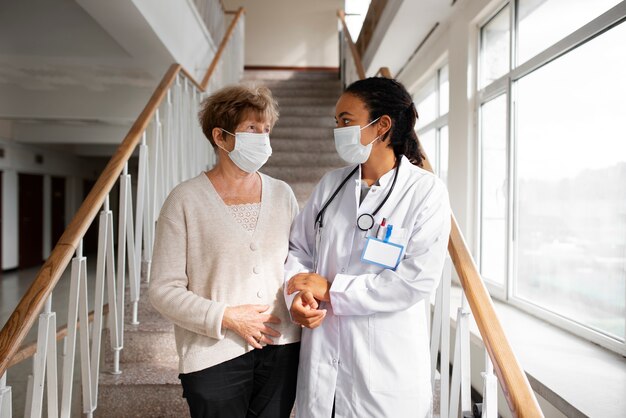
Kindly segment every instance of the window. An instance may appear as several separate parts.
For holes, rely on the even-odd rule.
[[[346,0],[345,3],[346,23],[352,39],[355,43],[359,36],[363,24],[366,17],[370,2],[369,0]]]
[[[445,182],[447,181],[448,163],[448,137],[447,116],[449,108],[449,89],[448,66],[446,65],[437,70],[434,76],[429,78],[418,91],[414,98],[419,117],[416,124],[417,134],[423,149],[432,166],[434,172]]]
[[[480,28],[479,68],[477,100],[480,159],[480,270],[493,294],[561,326],[621,353],[626,353],[626,152],[626,99],[626,12],[624,7],[613,7],[620,1],[512,0],[501,6]]]

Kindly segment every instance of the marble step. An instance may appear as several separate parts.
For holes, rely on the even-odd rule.
[[[289,106],[313,106],[317,107],[322,106],[329,107],[333,109],[340,95],[335,96],[319,97],[310,97],[290,96],[276,97],[280,109],[283,109]]]
[[[308,80],[339,80],[339,71],[306,71],[284,70],[245,70],[243,80],[291,80],[295,81]]]
[[[302,208],[309,198],[312,192],[317,184],[317,182],[290,182],[289,184],[293,191],[298,201],[300,208]]]
[[[292,116],[290,115],[282,116],[282,112],[274,128],[291,128],[295,129],[303,127],[310,128],[334,128],[336,125],[333,114],[324,115],[322,116],[312,115]]]
[[[341,92],[342,89],[341,80],[327,80],[323,79],[317,80],[269,80],[248,80],[249,83],[255,83],[265,85],[273,91],[275,88],[286,89],[293,89],[293,90],[314,88],[331,91],[334,93]]]
[[[334,122],[335,106],[335,101],[331,104],[323,105],[308,105],[305,103],[302,105],[282,105],[279,103],[280,110],[280,114],[279,123],[282,118],[289,116],[305,116],[310,117],[315,116],[330,117]]]
[[[95,412],[95,417],[113,417],[120,418],[143,417],[183,417],[189,415],[188,405],[182,395],[182,389],[178,376],[178,370],[176,365],[159,363],[141,363],[126,364],[121,374],[115,375],[105,372],[101,373],[98,394],[98,406]]]
[[[272,131],[270,137],[272,139],[277,139],[281,138],[290,139],[327,139],[332,145],[333,141],[333,128],[329,127],[300,127],[298,128],[281,126],[277,126]]]
[[[334,150],[332,151],[321,151],[317,152],[301,151],[275,151],[270,158],[265,166],[266,167],[275,167],[295,165],[303,167],[311,167],[320,166],[332,168],[344,165],[343,161]]]
[[[336,149],[332,138],[318,139],[296,139],[280,138],[271,137],[271,145],[274,153],[282,151],[289,152],[293,151],[294,152],[332,152]]]
[[[306,182],[317,183],[325,173],[329,171],[329,167],[305,167],[305,168],[298,166],[281,166],[279,167],[264,167],[263,172],[268,175],[277,179],[283,180],[289,184]]]
[[[299,98],[325,98],[337,100],[341,94],[341,91],[337,89],[329,89],[316,87],[298,88],[286,88],[281,86],[279,87],[275,87],[271,89],[273,95],[279,102],[285,98],[290,98],[294,97]]]

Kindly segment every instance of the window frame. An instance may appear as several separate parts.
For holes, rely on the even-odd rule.
[[[478,155],[477,164],[478,197],[475,222],[479,244],[477,248],[477,261],[480,267],[482,258],[482,220],[483,216],[482,197],[482,176],[483,172],[482,153],[481,108],[486,103],[502,94],[506,95],[507,107],[506,160],[507,170],[506,237],[506,275],[503,286],[491,281],[485,280],[485,285],[493,296],[543,320],[622,355],[626,355],[626,335],[623,341],[611,337],[586,325],[516,296],[518,252],[519,188],[517,173],[517,145],[516,110],[517,82],[524,77],[608,31],[619,24],[626,24],[626,1],[622,1],[568,35],[521,63],[517,63],[518,26],[517,15],[519,0],[508,0],[500,2],[494,7],[492,12],[476,23],[476,54],[474,59],[478,68],[473,81],[475,88],[475,130]],[[481,87],[481,75],[483,39],[482,28],[507,5],[510,7],[509,72],[486,86]]]
[[[441,152],[441,131],[444,127],[448,127],[448,118],[450,106],[445,114],[441,114],[441,74],[443,69],[447,67],[448,75],[448,83],[450,82],[449,71],[449,66],[447,60],[443,59],[438,61],[436,65],[431,69],[417,86],[412,95],[414,101],[418,95],[429,83],[434,81],[434,85],[436,117],[424,126],[415,129],[418,139],[423,135],[433,130],[435,135],[435,156],[427,156],[437,177],[441,176],[442,157]],[[415,103],[419,115],[418,103]],[[449,154],[444,157],[449,159]],[[449,99],[449,91],[448,93],[448,101]]]

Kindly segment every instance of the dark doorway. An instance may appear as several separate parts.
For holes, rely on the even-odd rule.
[[[98,243],[98,229],[99,227],[98,216],[97,214],[93,221],[83,239],[83,254],[93,254],[97,253]],[[83,201],[87,196],[96,182],[95,180],[89,180],[85,179],[83,182]]]
[[[2,196],[3,190],[2,186],[3,182],[2,171],[0,171],[0,274],[1,274],[4,268],[3,262],[2,235],[3,228],[2,221],[3,217],[2,208]]]
[[[41,265],[43,260],[43,175],[38,175],[24,174],[20,173],[18,176],[18,185],[19,203],[18,207],[19,225],[19,260],[18,264],[20,269]]]
[[[66,223],[65,215],[66,189],[66,182],[64,177],[52,177],[51,180],[51,249],[55,246],[65,229]]]

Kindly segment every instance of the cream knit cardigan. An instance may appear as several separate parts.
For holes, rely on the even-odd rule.
[[[288,254],[290,227],[299,207],[292,191],[286,183],[261,174],[262,184],[261,206],[255,232],[250,233],[237,223],[205,174],[198,176],[180,184],[170,193],[163,206],[157,223],[151,270],[149,293],[151,303],[165,317],[174,323],[180,373],[186,373],[201,370],[245,354],[254,348],[233,331],[221,329],[225,307],[244,304],[265,304],[271,306],[268,312],[281,318],[281,325],[271,325],[283,335],[273,340],[277,345],[300,341],[300,328],[291,322],[283,297],[283,280],[284,263]]]

